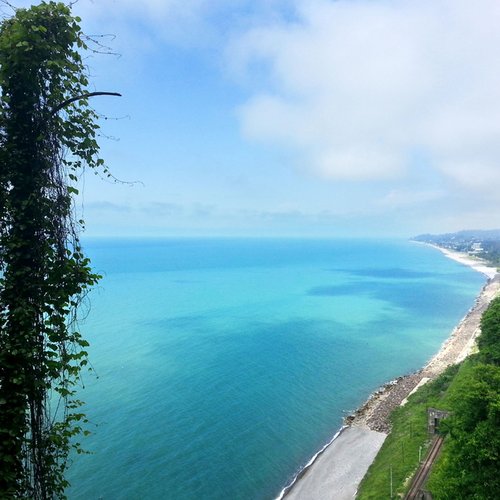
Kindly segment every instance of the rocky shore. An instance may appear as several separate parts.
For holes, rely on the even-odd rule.
[[[413,390],[423,383],[435,378],[449,366],[460,362],[475,349],[475,341],[480,332],[480,321],[483,313],[493,298],[500,294],[500,277],[498,273],[486,283],[471,309],[445,342],[437,354],[429,361],[425,367],[417,372],[398,378],[384,385],[371,396],[365,404],[345,419],[345,425],[356,426],[366,426],[372,430],[386,433],[390,432],[390,422],[389,418],[392,411],[403,403]]]
[[[482,314],[492,300],[500,294],[500,274],[485,263],[456,252],[442,251],[447,256],[484,274],[489,278],[466,317],[462,320],[442,346],[438,353],[420,370],[389,382],[376,391],[359,409],[344,419],[345,427],[338,437],[317,456],[317,460],[305,470],[298,481],[289,489],[284,489],[279,499],[301,500],[305,498],[313,500],[349,500],[355,497],[359,483],[377,454],[390,430],[390,415],[393,410],[405,402],[409,395],[421,385],[435,378],[450,365],[458,363],[475,350],[475,341],[480,332],[480,322]]]

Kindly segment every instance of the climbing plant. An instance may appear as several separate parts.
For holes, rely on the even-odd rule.
[[[87,343],[77,330],[76,312],[83,296],[99,277],[93,273],[77,238],[83,222],[74,220],[72,198],[78,193],[76,183],[83,168],[107,170],[98,155],[96,114],[89,105],[88,77],[82,59],[88,43],[79,26],[80,18],[72,16],[70,8],[62,3],[43,2],[27,9],[16,9],[13,16],[0,22],[0,390],[0,498],[63,498],[68,483],[65,478],[68,453],[74,448],[81,452],[77,436],[85,432],[85,418],[77,394],[80,372],[87,363]]]

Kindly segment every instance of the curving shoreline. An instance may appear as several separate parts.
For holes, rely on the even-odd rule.
[[[456,327],[438,351],[421,370],[398,378],[385,384],[371,395],[366,402],[344,421],[344,426],[322,450],[314,456],[287,487],[282,490],[278,499],[299,500],[306,498],[313,500],[319,500],[331,498],[338,500],[351,499],[355,496],[358,485],[378,452],[390,430],[389,418],[392,411],[405,402],[407,397],[421,385],[438,376],[449,365],[459,363],[473,351],[476,339],[480,332],[480,321],[482,314],[492,300],[500,294],[500,275],[496,269],[466,255],[430,245],[442,252],[445,256],[486,275],[488,280],[481,290],[472,307]]]
[[[480,332],[480,321],[482,314],[486,309],[493,298],[500,294],[500,274],[493,277],[483,287],[473,306],[452,332],[450,336],[442,345],[440,349],[421,370],[399,378],[386,384],[372,395],[365,404],[352,415],[347,418],[349,425],[367,425],[370,429],[382,432],[390,431],[389,416],[393,409],[402,404],[416,387],[435,378],[440,374],[450,365],[459,363],[473,351],[476,339]]]
[[[308,462],[305,466],[303,466],[288,485],[284,487],[276,499],[277,500],[282,500],[291,490],[300,479],[306,474],[308,470],[316,461],[334,442],[349,426],[344,425],[336,433],[331,440],[318,451]]]
[[[485,275],[490,279],[493,279],[498,273],[497,269],[491,266],[483,260],[469,255],[461,252],[459,252],[428,243],[424,243],[427,245],[440,251],[447,257],[466,266],[470,267],[479,272]]]

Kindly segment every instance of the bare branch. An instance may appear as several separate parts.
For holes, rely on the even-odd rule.
[[[95,96],[99,96],[103,95],[110,96],[116,96],[120,97],[123,96],[119,93],[113,92],[89,92],[91,93],[86,93],[79,96],[73,97],[64,101],[53,109],[51,114],[52,116],[59,112],[62,109],[73,102]]]

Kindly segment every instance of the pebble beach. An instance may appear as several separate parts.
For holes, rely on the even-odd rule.
[[[449,366],[460,362],[475,350],[475,341],[480,332],[480,321],[482,314],[494,298],[500,294],[500,276],[496,269],[479,260],[464,254],[435,247],[442,251],[444,255],[485,275],[488,279],[468,313],[454,329],[438,351],[421,370],[389,382],[376,391],[361,407],[345,419],[345,426],[328,447],[324,449],[291,487],[282,492],[280,498],[293,499],[324,500],[328,499],[345,500],[354,498],[359,484],[382,445],[390,430],[389,416],[394,409],[405,402],[407,397],[421,385],[435,378]]]

